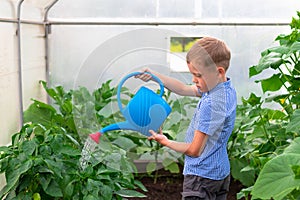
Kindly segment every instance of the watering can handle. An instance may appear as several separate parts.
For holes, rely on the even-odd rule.
[[[118,105],[121,112],[123,111],[123,109],[120,96],[121,90],[124,83],[127,79],[133,76],[139,75],[145,73],[150,74],[154,80],[158,83],[159,83],[160,87],[160,92],[159,96],[162,97],[164,93],[164,86],[161,80],[156,76],[151,73],[147,72],[134,72],[132,73],[131,73],[124,77],[120,82],[118,87],[117,94]]]

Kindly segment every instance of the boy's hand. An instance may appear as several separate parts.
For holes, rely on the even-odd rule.
[[[148,72],[151,73],[149,69],[147,67],[145,70],[144,68],[142,72],[141,73],[141,74],[135,76],[135,78],[138,78],[146,82],[150,81],[152,78],[151,74],[146,73],[144,72]]]
[[[148,137],[148,140],[154,140],[163,145],[163,146],[167,146],[170,142],[168,138],[164,135],[162,134],[162,130],[160,129],[159,133],[156,132],[152,130],[149,130],[149,132],[151,135],[152,136]]]

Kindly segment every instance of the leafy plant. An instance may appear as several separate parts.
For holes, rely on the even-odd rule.
[[[26,123],[19,132],[12,136],[12,144],[8,146],[4,146],[0,147],[0,173],[5,173],[7,183],[0,192],[0,198],[11,199],[120,199],[127,197],[144,197],[144,195],[136,191],[137,188],[147,191],[139,181],[135,180],[133,174],[135,170],[134,166],[127,157],[125,151],[114,145],[107,145],[105,149],[97,149],[89,164],[86,168],[82,169],[80,165],[81,151],[84,143],[81,139],[88,132],[92,131],[91,126],[94,128],[99,121],[94,121],[94,119],[100,120],[105,117],[98,112],[95,118],[87,114],[84,119],[75,114],[83,110],[88,111],[93,107],[99,112],[112,100],[114,88],[109,88],[109,82],[105,83],[91,95],[83,88],[76,91],[65,92],[62,87],[48,88],[45,82],[41,82],[48,94],[52,97],[57,108],[39,101],[35,100],[25,112],[24,117]],[[112,158],[118,164],[118,168],[109,164]],[[85,104],[78,104],[80,98],[84,98]],[[76,95],[76,101],[73,99]]]
[[[242,105],[238,105],[237,118],[235,128],[230,141],[229,146],[232,168],[232,175],[250,188],[243,189],[244,195],[239,194],[239,197],[245,197],[247,200],[247,195],[251,193],[256,198],[269,198],[282,199],[286,196],[292,199],[299,196],[297,181],[297,157],[293,157],[295,162],[290,162],[291,155],[286,153],[285,148],[291,144],[300,134],[299,112],[300,104],[300,64],[299,60],[300,56],[300,12],[297,12],[299,18],[293,18],[290,25],[292,32],[287,35],[279,35],[276,39],[280,45],[267,49],[261,53],[261,58],[258,65],[252,66],[249,71],[249,76],[252,77],[265,72],[273,74],[269,77],[255,81],[260,84],[265,97],[260,97],[252,93],[248,99],[242,99]],[[281,179],[281,188],[275,189],[268,184],[269,190],[261,186],[267,183],[276,182],[281,170],[291,170],[296,174],[286,179]],[[278,161],[282,161],[286,160],[280,166]],[[275,104],[279,108],[271,109]],[[287,182],[293,179],[292,184]]]
[[[279,199],[284,199],[287,195],[287,198],[291,199],[295,199],[299,196],[300,176],[300,138],[298,137],[288,146],[282,154],[269,161],[264,167],[253,188],[252,195],[263,199],[272,199],[270,198]]]

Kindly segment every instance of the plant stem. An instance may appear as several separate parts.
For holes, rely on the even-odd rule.
[[[288,114],[289,116],[293,111],[292,105],[291,103],[290,96],[287,97],[288,101],[289,104],[286,104],[286,107],[283,107]],[[280,69],[282,68],[278,68],[280,72],[289,83],[290,84],[292,85],[292,83],[291,83],[289,78],[285,76],[287,75]],[[280,79],[281,80],[283,85],[287,91],[289,91],[287,86],[286,86],[285,82],[284,82]],[[292,71],[291,73],[290,70],[289,71],[287,64],[286,66],[286,62],[284,65],[289,72],[291,76],[292,75]]]
[[[158,143],[156,143],[155,154],[154,153],[155,158],[156,168],[158,165],[158,151],[160,147],[160,144]],[[156,169],[154,177],[154,183],[156,184],[158,176],[158,170]]]

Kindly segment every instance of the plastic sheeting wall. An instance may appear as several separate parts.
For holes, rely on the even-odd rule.
[[[18,59],[17,24],[15,21],[17,18],[17,1],[1,0],[0,3],[0,81],[0,133],[0,145],[5,145],[10,143],[12,134],[19,130],[20,126],[20,112],[19,89],[19,81],[21,80],[19,76]],[[21,23],[21,44],[22,78],[23,108],[26,109],[31,102],[31,98],[42,100],[45,100],[45,95],[38,82],[45,79],[45,73],[44,34],[43,25],[33,24],[25,24]],[[23,8],[21,14],[23,19],[42,22],[42,13],[39,4],[34,4],[33,1],[29,2],[24,1]]]
[[[259,86],[248,78],[248,68],[258,63],[261,51],[275,44],[273,42],[277,35],[290,32],[289,24],[297,9],[300,10],[300,3],[296,0],[269,0],[262,2],[258,0],[245,1],[229,0],[225,2],[221,0],[215,1],[179,0],[165,1],[161,0],[143,1],[135,0],[126,2],[121,0],[109,1],[88,0],[84,1],[65,0],[57,3],[53,8],[50,16],[53,21],[51,39],[51,78],[52,84],[61,84],[68,88],[75,88],[79,86],[85,86],[91,89],[97,88],[104,80],[113,79],[113,84],[117,84],[123,76],[132,71],[140,70],[147,66],[183,80],[187,83],[191,83],[191,76],[187,73],[175,73],[170,70],[169,61],[170,54],[169,49],[169,43],[170,37],[178,36],[197,37],[207,35],[220,38],[228,44],[232,51],[232,61],[228,74],[232,79],[238,91],[239,98],[243,96],[247,97],[250,91],[259,92]]]

